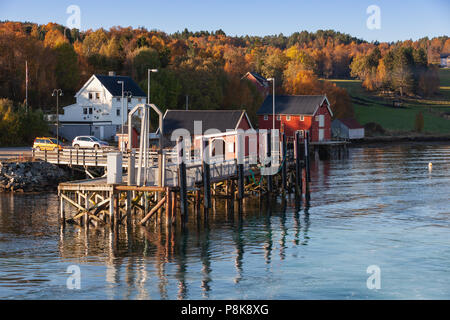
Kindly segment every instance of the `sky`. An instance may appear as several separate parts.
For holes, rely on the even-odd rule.
[[[68,6],[77,5],[80,10],[80,30],[104,28],[108,29],[113,26],[132,27],[136,28],[142,26],[150,30],[155,29],[170,33],[187,29],[194,31],[206,30],[211,31],[221,29],[228,35],[254,35],[259,36],[279,34],[289,35],[302,30],[312,31],[332,29],[369,41],[387,42],[410,39],[415,40],[427,36],[431,38],[435,36],[450,35],[450,0],[407,1],[393,0],[325,0],[316,1],[292,0],[269,1],[265,0],[153,0],[140,1],[134,0],[121,1],[88,0],[54,0],[50,1],[14,0],[0,0],[0,20],[27,21],[42,24],[53,22],[65,25],[72,12],[67,13]],[[373,4],[379,8],[379,16],[374,10],[367,11]],[[371,24],[367,25],[368,19]]]

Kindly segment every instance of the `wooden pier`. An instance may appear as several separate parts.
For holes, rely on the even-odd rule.
[[[178,152],[163,152],[163,163],[159,167],[156,161],[157,153],[148,156],[152,159],[147,170],[142,170],[140,179],[136,174],[135,154],[130,153],[123,155],[123,167],[128,169],[122,176],[121,183],[108,183],[107,177],[62,183],[58,187],[60,202],[60,217],[63,224],[72,223],[85,228],[109,225],[112,229],[133,224],[145,225],[152,221],[164,223],[168,226],[178,223],[185,224],[188,220],[189,212],[201,212],[207,220],[213,198],[227,200],[231,207],[240,210],[244,197],[258,197],[294,193],[300,199],[309,197],[310,166],[309,161],[310,147],[307,139],[302,139],[298,134],[292,144],[288,145],[284,136],[280,140],[279,152],[270,153],[271,137],[268,133],[265,148],[265,156],[271,156],[272,163],[264,163],[261,154],[244,156],[243,152],[238,152],[236,158],[227,160],[220,156],[207,159],[203,156],[199,158],[189,156],[180,148]],[[107,154],[98,152],[84,153],[84,160],[78,152],[78,161],[73,161],[74,152],[69,153],[70,158],[65,158],[67,153],[62,152],[56,160],[60,164],[69,164],[107,166]],[[275,171],[268,175],[263,172],[274,163],[278,163]],[[145,181],[145,185],[137,184],[136,180]],[[52,159],[47,152],[47,160]]]

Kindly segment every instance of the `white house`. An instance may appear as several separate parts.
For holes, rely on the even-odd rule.
[[[76,100],[75,104],[64,107],[64,115],[59,115],[60,129],[60,135],[69,140],[78,135],[94,135],[100,139],[110,139],[115,136],[122,124],[123,118],[126,124],[127,118],[127,114],[122,110],[130,110],[138,104],[146,102],[146,95],[130,77],[126,76],[117,76],[114,72],[110,72],[109,75],[93,75],[75,95]],[[121,81],[123,81],[124,100],[122,109],[122,85]]]
[[[446,53],[448,54],[441,54],[440,56],[440,60],[441,62],[440,63],[441,67],[447,68],[450,67],[450,54]]]
[[[360,139],[364,138],[365,134],[365,130],[363,126],[358,123],[355,119],[334,119],[331,125],[332,135],[334,138],[345,139]]]

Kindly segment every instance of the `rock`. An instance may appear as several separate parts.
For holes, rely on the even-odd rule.
[[[59,182],[70,180],[70,174],[65,170],[55,165],[45,162],[23,162],[19,163],[3,162],[0,161],[0,192],[10,191],[15,192],[30,192],[48,190],[52,190],[56,188]]]

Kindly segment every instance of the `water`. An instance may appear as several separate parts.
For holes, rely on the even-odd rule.
[[[207,224],[192,217],[185,233],[179,227],[172,234],[154,224],[147,230],[137,227],[132,230],[122,230],[118,241],[106,228],[90,229],[89,233],[70,224],[64,231],[58,223],[57,195],[52,194],[18,195],[0,194],[0,299],[450,299],[450,146],[439,144],[352,148],[347,159],[312,162],[312,194],[309,209],[302,205],[296,209],[296,200],[292,197],[269,204],[247,199],[242,216],[227,214],[224,203],[218,200]],[[79,266],[81,273],[81,290],[69,290],[66,285],[69,274],[66,269],[72,265]],[[380,267],[381,289],[373,290],[367,288],[367,268],[373,265]],[[433,171],[428,170],[428,162],[433,162]]]

